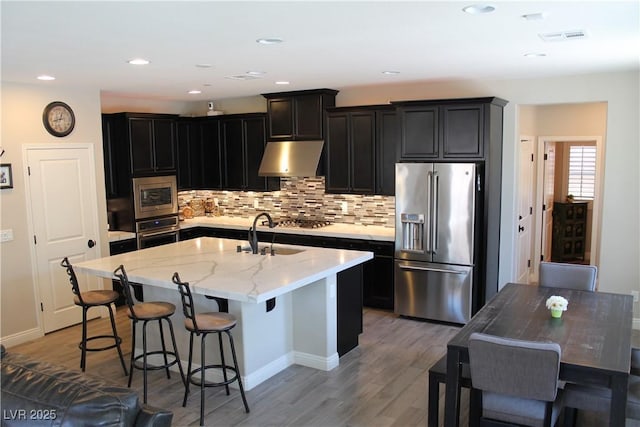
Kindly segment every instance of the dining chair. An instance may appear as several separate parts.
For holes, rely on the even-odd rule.
[[[536,427],[551,427],[555,424],[562,408],[562,391],[558,389],[561,353],[561,349],[558,343],[517,340],[478,333],[472,333],[469,339],[469,358],[472,387],[472,393],[480,393],[481,409],[480,419],[480,426],[489,426],[520,425]]]
[[[549,262],[541,262],[539,268],[539,286],[552,287],[591,291],[595,291],[596,286],[597,266],[589,265]]]
[[[185,318],[184,323],[185,327],[190,333],[190,339],[188,363],[185,385],[185,392],[183,400],[183,408],[186,405],[189,393],[189,384],[200,386],[200,425],[204,425],[205,387],[225,387],[226,395],[230,395],[229,384],[237,382],[246,413],[250,412],[246,398],[236,355],[234,342],[231,330],[237,325],[236,317],[228,313],[216,312],[196,313],[192,295],[189,283],[181,281],[179,274],[175,272],[172,278],[173,283],[177,285],[180,295]],[[216,334],[218,338],[220,364],[206,364],[205,340],[208,334]],[[201,336],[200,351],[200,367],[192,369],[192,365],[194,345],[194,335]],[[232,355],[233,365],[226,365],[222,336],[223,334],[227,336]],[[205,375],[207,371],[212,372],[222,372],[222,381],[207,381]]]
[[[69,278],[74,296],[74,304],[82,308],[82,338],[79,347],[81,350],[81,357],[80,366],[82,371],[85,372],[87,351],[93,352],[106,350],[116,347],[118,352],[125,376],[128,375],[121,348],[122,339],[118,336],[112,307],[111,306],[119,297],[118,292],[111,290],[96,290],[81,292],[76,274],[68,257],[64,257],[60,265],[65,268]],[[109,312],[112,330],[112,335],[95,335],[87,338],[87,311],[93,307],[105,307]],[[113,344],[106,345],[101,347],[89,347],[89,342],[96,340],[106,340],[113,340]]]
[[[564,426],[571,427],[576,425],[577,415],[577,410],[591,411],[608,413],[610,409],[611,397],[611,392],[608,388],[571,383],[569,383],[564,386],[565,392],[565,413]],[[640,420],[640,332],[636,330],[632,330],[632,348],[630,368],[630,374],[628,382],[626,416],[628,418]]]

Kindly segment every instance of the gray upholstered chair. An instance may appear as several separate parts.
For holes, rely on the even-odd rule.
[[[539,269],[539,286],[574,289],[579,290],[595,291],[596,286],[597,266],[587,265],[562,263],[548,262],[541,262]]]
[[[550,427],[554,425],[562,408],[562,391],[558,390],[561,349],[557,343],[516,340],[477,333],[472,333],[469,342],[469,355],[473,394],[481,392],[481,426],[509,424],[542,427]]]

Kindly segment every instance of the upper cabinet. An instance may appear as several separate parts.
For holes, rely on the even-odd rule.
[[[175,123],[177,116],[164,114],[128,113],[116,113],[114,114],[104,114],[102,118],[106,186],[107,198],[113,198],[128,194],[131,178],[137,176],[176,174],[177,161]]]
[[[176,124],[177,132],[177,145],[178,167],[177,180],[179,189],[222,189],[223,164],[222,160],[223,150],[220,132],[220,119],[211,117],[199,117],[197,118],[180,118]]]
[[[253,113],[227,116],[221,119],[221,132],[225,155],[225,172],[224,189],[233,190],[248,190],[263,191],[267,190],[267,179],[257,175],[266,142],[266,117],[264,113]]]
[[[492,106],[499,106],[501,111],[506,102],[498,98],[475,98],[432,101],[410,101],[397,103],[401,126],[401,131],[399,157],[400,161],[469,160],[481,160],[485,158],[485,146],[489,143],[490,137]]]
[[[368,106],[364,107],[332,108],[327,111],[327,127],[325,145],[327,155],[326,170],[326,191],[334,193],[373,194],[394,195],[394,182],[396,154],[395,148],[398,131],[395,110],[388,106]]]
[[[324,140],[325,117],[324,113],[326,108],[335,106],[335,97],[338,91],[326,89],[298,91],[263,94],[267,101],[268,122],[267,127],[267,134],[268,140]]]

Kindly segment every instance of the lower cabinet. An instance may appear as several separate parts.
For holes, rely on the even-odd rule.
[[[340,357],[347,353],[354,348],[358,346],[359,335],[363,332],[362,308],[363,304],[362,298],[363,280],[363,265],[361,264],[346,270],[342,271],[337,274],[337,350]]]
[[[134,239],[118,240],[120,241],[110,242],[110,255],[115,255],[138,250],[137,249],[137,242],[135,238]],[[122,287],[119,280],[112,280],[112,289],[118,292],[120,296],[116,302],[116,306],[121,306],[126,303],[123,292]],[[140,286],[135,286],[134,288],[136,299],[142,301],[142,290]]]

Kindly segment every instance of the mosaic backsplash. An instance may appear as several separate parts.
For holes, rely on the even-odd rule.
[[[324,176],[308,177],[281,178],[281,190],[271,192],[203,190],[185,191],[179,192],[179,203],[180,209],[190,203],[192,199],[211,200],[217,200],[220,215],[252,218],[258,213],[266,211],[275,218],[298,218],[324,220],[340,223],[394,227],[395,213],[395,200],[393,196],[336,194],[325,194],[325,187]]]

